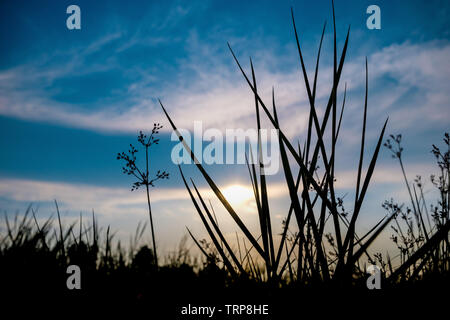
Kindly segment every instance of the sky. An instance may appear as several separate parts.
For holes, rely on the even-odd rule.
[[[133,180],[121,172],[122,163],[116,159],[117,153],[128,149],[130,143],[136,144],[138,131],[150,132],[155,122],[161,123],[160,144],[150,147],[151,171],[166,170],[171,179],[158,181],[151,194],[158,246],[165,253],[174,249],[189,227],[199,238],[207,236],[184,187],[177,166],[171,161],[171,150],[178,143],[171,140],[171,129],[156,99],[161,99],[178,128],[193,130],[194,121],[202,121],[203,127],[220,130],[255,127],[253,96],[226,46],[228,41],[248,73],[250,56],[253,61],[262,99],[269,101],[274,87],[281,127],[292,141],[304,142],[308,115],[308,101],[301,73],[290,15],[291,6],[294,10],[308,74],[312,76],[323,24],[327,22],[318,79],[317,100],[320,116],[326,103],[332,80],[332,20],[331,1],[132,1],[19,1],[3,0],[0,6],[0,212],[10,214],[22,214],[31,203],[37,211],[38,218],[44,220],[55,212],[53,200],[57,199],[65,222],[75,221],[80,214],[89,215],[94,210],[101,226],[111,225],[119,239],[129,239],[139,222],[148,220],[144,190],[130,191]],[[342,48],[347,30],[351,25],[349,46],[338,95],[341,104],[344,82],[347,86],[346,108],[338,148],[336,176],[340,194],[345,196],[354,189],[364,101],[365,58],[368,58],[369,90],[366,160],[371,154],[385,119],[389,117],[386,134],[403,134],[404,158],[410,182],[418,174],[424,175],[426,194],[434,201],[433,189],[428,177],[436,171],[430,145],[440,143],[449,126],[450,74],[450,3],[446,1],[340,1],[335,2],[338,53]],[[386,214],[380,206],[385,199],[395,198],[400,202],[407,202],[405,185],[398,165],[387,150],[383,148],[358,226],[363,233]],[[249,191],[250,182],[245,165],[210,165],[205,168],[235,204],[242,217],[257,234],[257,215]],[[269,193],[275,226],[280,230],[289,205],[282,174],[269,177]],[[230,236],[237,228],[218,204],[193,165],[181,165],[187,176],[192,177],[203,193],[217,209],[219,219]],[[81,8],[81,30],[68,30],[66,8],[73,3]],[[381,30],[369,30],[366,26],[367,6],[377,4],[381,13]],[[389,246],[388,230],[377,246],[381,252]]]

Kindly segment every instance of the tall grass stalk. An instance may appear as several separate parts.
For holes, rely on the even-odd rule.
[[[158,170],[152,179],[149,178],[150,174],[150,164],[149,149],[151,146],[159,143],[159,139],[155,137],[159,132],[162,127],[159,123],[154,123],[154,125],[150,135],[146,136],[141,130],[137,138],[138,142],[144,147],[145,153],[145,168],[141,170],[136,163],[136,154],[139,151],[130,143],[130,148],[127,153],[123,152],[117,154],[117,159],[125,161],[125,165],[122,169],[123,173],[130,176],[133,176],[138,180],[132,184],[131,192],[132,191],[136,190],[142,186],[145,186],[148,211],[149,215],[152,239],[154,262],[155,266],[158,267],[158,260],[155,236],[155,231],[151,206],[150,195],[149,189],[154,186],[154,184],[157,180],[168,179],[169,175],[167,172]]]

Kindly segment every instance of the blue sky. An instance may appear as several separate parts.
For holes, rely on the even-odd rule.
[[[154,208],[160,246],[168,250],[176,244],[187,225],[200,235],[205,234],[184,189],[176,167],[170,160],[171,142],[168,124],[156,102],[160,97],[180,128],[192,129],[193,121],[202,120],[205,127],[224,129],[253,127],[255,123],[251,93],[233,61],[226,44],[230,43],[247,69],[249,55],[253,58],[263,98],[269,99],[272,85],[276,92],[281,123],[292,140],[304,141],[307,100],[300,72],[290,17],[290,6],[294,8],[308,70],[312,72],[323,23],[328,21],[319,76],[318,102],[323,106],[329,92],[332,57],[331,1],[133,1],[7,1],[0,2],[0,210],[10,213],[23,210],[30,202],[39,207],[39,215],[46,218],[53,210],[51,203],[56,197],[67,219],[94,209],[103,223],[112,225],[121,237],[129,237],[138,222],[146,219],[144,194],[129,191],[132,180],[121,174],[121,164],[114,158],[117,152],[125,150],[129,143],[135,143],[138,130],[151,130],[153,122],[161,122],[165,127],[161,135],[161,144],[152,149],[152,166],[169,172],[172,178],[161,182],[153,192]],[[450,5],[447,1],[336,1],[338,44],[341,49],[347,28],[351,24],[350,44],[342,81],[348,84],[348,102],[339,149],[338,165],[343,194],[352,187],[361,123],[364,92],[364,58],[369,60],[369,97],[368,156],[385,118],[390,117],[387,133],[403,133],[405,156],[411,179],[417,174],[433,174],[433,158],[429,152],[432,143],[438,143],[449,126],[450,29],[448,25]],[[390,197],[406,199],[400,173],[387,151],[383,150],[362,220],[363,229],[382,216],[381,201]],[[245,166],[221,165],[207,168],[220,185],[248,184]],[[286,201],[280,176],[271,177],[274,213],[281,219]],[[81,30],[67,30],[66,25],[66,7],[76,3],[81,9]],[[381,8],[381,30],[368,30],[366,8],[375,3]],[[255,218],[251,205],[241,210],[251,224]],[[204,186],[194,167],[184,166],[187,173]]]

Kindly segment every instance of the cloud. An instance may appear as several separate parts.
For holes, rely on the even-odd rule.
[[[143,206],[146,202],[141,193],[131,193],[128,189],[122,188],[115,188],[99,187],[87,185],[79,185],[64,183],[42,181],[30,180],[8,179],[0,179],[0,195],[6,198],[22,202],[44,202],[56,200],[61,201],[66,206],[75,209],[89,211],[93,209],[99,209],[103,213],[115,213],[120,207],[135,206]],[[155,191],[153,195],[154,201],[173,200],[178,199],[183,196],[177,192],[179,190],[173,190],[169,194],[160,189]]]
[[[36,207],[40,208],[38,217],[43,223],[54,209],[53,200],[57,200],[65,225],[69,224],[75,221],[81,211],[85,215],[93,210],[103,226],[111,225],[112,230],[118,230],[118,237],[125,242],[134,231],[138,221],[147,221],[148,217],[146,194],[140,190],[132,192],[127,188],[102,187],[83,184],[74,184],[59,182],[1,178],[0,183],[0,209],[4,212],[12,212],[23,209],[31,203]],[[201,228],[202,224],[186,189],[174,187],[176,188],[151,188],[151,195],[152,211],[157,228],[159,241],[165,246],[175,246],[180,237],[186,232],[185,226],[189,226],[197,235],[206,236],[205,231]],[[211,201],[221,222],[221,226],[231,230],[235,230],[235,225],[211,190],[207,187],[198,189],[203,198]],[[247,201],[233,207],[242,218],[256,225],[256,208],[252,201]],[[269,186],[269,194],[272,199],[277,199],[284,196],[284,189],[282,184],[276,183]],[[220,188],[225,189],[227,185]]]
[[[371,185],[376,184],[386,184],[399,186],[404,184],[404,176],[399,166],[395,165],[387,165],[382,163],[377,165],[371,180]],[[342,189],[354,189],[356,185],[357,171],[353,170],[345,170],[339,171],[336,172],[336,187]],[[417,174],[423,177],[427,177],[431,173],[429,164],[416,163],[408,166],[408,171],[412,174],[406,177],[409,179],[409,183],[412,183]],[[363,180],[367,172],[363,169],[362,175]]]
[[[447,85],[450,78],[450,62],[448,58],[450,54],[450,46],[448,42],[432,41],[424,44],[417,44],[405,43],[400,45],[395,44],[374,54],[371,59],[374,64],[374,76],[379,78],[386,77],[394,78],[396,82],[392,89],[387,91],[395,94],[397,90],[406,91],[414,99],[398,107],[392,104],[389,111],[392,116],[392,120],[401,130],[415,125],[417,129],[435,125],[447,125],[450,120],[448,109],[449,94]]]
[[[54,199],[58,201],[66,225],[73,222],[80,212],[89,213],[94,210],[102,226],[111,225],[112,230],[118,230],[117,237],[125,242],[134,231],[138,221],[147,221],[148,217],[145,193],[140,191],[130,192],[129,188],[109,187],[103,187],[91,185],[46,181],[0,178],[0,203],[3,211],[14,211],[31,203],[41,208],[39,217],[45,220],[50,214],[47,208],[52,208]],[[189,226],[198,237],[207,237],[205,231],[185,188],[175,187],[173,188],[151,188],[151,196],[153,213],[158,232],[158,240],[164,248],[174,247],[185,232],[185,226]],[[388,189],[391,196],[400,202],[408,202],[408,196],[405,190],[403,177],[400,169],[393,165],[379,165],[376,169],[368,191],[375,190],[379,187]],[[268,183],[268,192],[271,210],[274,220],[273,230],[280,230],[280,220],[286,216],[289,205],[288,191],[283,179],[277,180],[272,178]],[[226,212],[211,190],[207,187],[200,187],[199,191],[205,200],[211,200],[222,228],[234,238],[235,224]],[[236,211],[254,234],[258,234],[257,211],[253,198],[236,206]],[[354,189],[356,176],[356,170],[338,170],[336,176],[337,180],[336,184],[338,195]],[[380,193],[375,197],[368,197],[371,201],[375,200],[377,204],[369,204],[364,210],[364,219],[368,218],[377,220],[382,212],[379,205],[383,199],[388,199],[388,195]],[[429,174],[429,166],[425,164],[408,165],[408,172],[425,176]],[[425,190],[429,200],[431,187],[429,183],[425,183]],[[221,190],[227,189],[228,185],[222,185]],[[410,175],[409,180],[413,179],[415,175]]]
[[[41,202],[57,200],[74,209],[83,210],[101,209],[102,213],[114,213],[126,207],[141,207],[145,209],[147,202],[146,198],[142,192],[130,192],[129,188],[108,187],[104,187],[82,184],[75,184],[35,180],[11,179],[0,179],[0,197],[21,202]],[[169,201],[186,200],[190,199],[188,191],[184,188],[159,188],[151,189],[151,200],[153,203]],[[283,187],[283,183],[276,183],[269,186],[269,193],[271,197],[280,197],[284,195]],[[204,199],[214,199],[216,195],[208,188],[199,188],[199,191]]]
[[[30,203],[59,201],[65,206],[74,210],[89,211],[93,209],[104,215],[112,215],[125,212],[130,208],[134,208],[138,212],[145,214],[147,202],[144,192],[130,192],[129,188],[113,187],[106,187],[83,184],[76,184],[48,181],[0,178],[0,197],[12,201]],[[176,187],[172,188],[151,188],[151,202],[164,204],[187,200],[190,204],[190,197],[185,187]],[[401,186],[405,181],[400,169],[391,165],[381,165],[377,167],[370,185],[385,184]],[[268,193],[270,200],[288,199],[288,190],[283,178],[268,181]],[[336,188],[341,189],[354,189],[357,174],[356,170],[338,170],[336,174]],[[409,179],[413,179],[416,173],[425,177],[430,173],[428,164],[408,165],[408,171],[415,173]],[[219,203],[212,190],[207,187],[200,187],[199,191],[203,198]],[[251,204],[254,200],[243,203],[247,213],[250,207],[256,210]],[[251,186],[238,183],[251,191]],[[225,185],[219,187],[223,190],[230,186]]]

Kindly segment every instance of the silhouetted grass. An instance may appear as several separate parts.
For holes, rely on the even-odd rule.
[[[324,25],[317,55],[314,77],[312,83],[308,77],[293,12],[292,20],[302,73],[309,102],[309,120],[304,147],[295,148],[283,132],[277,116],[274,90],[272,90],[272,113],[259,95],[253,62],[250,58],[251,77],[247,74],[230,46],[230,51],[239,69],[254,95],[256,115],[256,129],[261,129],[260,110],[267,117],[273,127],[278,130],[280,151],[286,185],[289,192],[291,204],[284,220],[283,230],[278,248],[275,243],[261,149],[261,139],[258,135],[257,165],[247,163],[254,194],[260,229],[258,236],[252,234],[185,141],[160,100],[160,104],[173,129],[217,198],[236,223],[242,233],[251,246],[244,251],[245,259],[236,259],[242,252],[234,252],[231,246],[211,214],[195,184],[192,180],[193,193],[180,167],[180,173],[189,194],[218,254],[219,261],[225,266],[232,278],[246,277],[278,286],[286,281],[304,284],[321,283],[341,287],[353,287],[367,272],[360,262],[363,254],[371,264],[382,262],[382,258],[369,254],[368,249],[381,232],[393,221],[397,221],[398,210],[392,210],[362,237],[356,233],[356,224],[374,171],[387,124],[386,120],[379,135],[374,151],[363,177],[367,121],[368,95],[368,67],[366,58],[365,96],[362,121],[361,142],[357,171],[353,210],[351,214],[343,209],[343,200],[336,195],[335,172],[336,147],[345,105],[346,89],[340,112],[338,112],[337,93],[348,45],[350,28],[347,33],[341,54],[338,60],[334,7],[333,5],[333,83],[323,118],[319,121],[315,98],[319,61],[326,24]],[[412,279],[409,273],[412,267],[416,276],[430,259],[448,266],[448,250],[446,246],[443,254],[438,255],[441,244],[448,245],[448,222],[443,220],[435,227],[436,233],[426,232],[418,197],[414,188],[414,199],[407,183],[413,207],[420,233],[426,236],[416,243],[416,250],[407,252],[408,259],[393,267],[389,260],[388,284],[395,283],[399,277]],[[448,217],[448,178],[444,173],[442,178],[447,185],[441,188],[442,202]],[[289,239],[289,226],[293,216],[296,222],[298,231]],[[200,249],[210,260],[211,256],[194,236],[190,234]],[[331,225],[332,233],[325,233],[326,225]],[[263,269],[258,264],[259,258],[265,263]],[[319,164],[324,168],[323,173],[316,170]],[[326,141],[326,132],[330,133],[331,141]],[[254,157],[251,149],[246,159]],[[333,250],[327,253],[326,242]],[[414,267],[417,261],[423,261],[419,267]],[[434,149],[436,157],[444,157]],[[296,166],[290,164],[289,157],[293,160]],[[448,162],[442,169],[448,170]],[[401,167],[404,173],[403,165],[399,156]],[[448,272],[447,266],[441,271]],[[298,172],[295,179],[294,171]]]
[[[286,217],[280,244],[276,250],[274,240],[264,167],[262,157],[260,136],[256,154],[258,166],[248,164],[250,177],[253,187],[258,214],[261,242],[250,232],[186,143],[160,101],[160,103],[172,127],[177,134],[199,170],[217,197],[228,212],[265,265],[263,273],[268,281],[276,283],[288,276],[290,281],[313,282],[330,282],[350,285],[355,274],[355,269],[360,274],[364,274],[357,263],[363,254],[368,255],[367,249],[394,216],[389,216],[363,237],[359,238],[355,232],[356,222],[375,167],[387,122],[383,126],[364,178],[362,174],[367,112],[368,73],[366,60],[366,96],[364,106],[363,123],[354,208],[350,221],[339,210],[342,200],[335,195],[335,167],[336,149],[345,103],[345,97],[339,115],[337,108],[337,92],[347,50],[350,28],[347,34],[340,58],[338,63],[335,21],[333,6],[334,54],[333,83],[323,119],[318,119],[315,97],[321,48],[325,29],[324,25],[318,51],[312,88],[307,74],[293,13],[292,18],[298,52],[309,103],[309,124],[303,148],[296,149],[283,132],[277,116],[274,90],[272,90],[272,114],[258,93],[254,66],[250,59],[251,80],[242,67],[230,45],[228,45],[232,55],[245,80],[254,94],[258,133],[261,128],[260,113],[261,108],[274,128],[278,130],[280,151],[284,174],[291,201],[291,207]],[[261,278],[253,262],[246,271],[243,264],[236,256],[212,218],[201,195],[192,181],[197,196],[202,206],[198,204],[180,168],[181,175],[193,202],[224,264],[232,276],[245,275],[254,278]],[[289,249],[286,240],[293,213],[298,230]],[[326,252],[324,245],[324,237],[336,245],[336,257],[330,257]],[[324,234],[328,217],[331,217],[334,234]],[[330,149],[326,149],[325,134],[327,127],[331,132]],[[294,250],[298,251],[296,268],[293,268],[291,257]],[[316,173],[319,160],[325,169],[320,178]],[[297,167],[292,167],[288,158],[293,157]],[[225,249],[219,244],[217,237],[225,244]],[[285,262],[281,264],[281,257],[285,251]],[[299,171],[295,180],[293,170]],[[253,154],[247,155],[253,158]],[[246,254],[249,260],[251,256]]]
[[[405,209],[403,204],[399,205],[392,199],[384,203],[383,207],[394,214],[395,224],[391,227],[394,233],[391,238],[399,249],[400,265],[396,270],[392,270],[390,258],[387,262],[389,267],[390,281],[412,282],[418,279],[422,279],[435,275],[448,274],[450,270],[450,245],[448,236],[450,228],[449,215],[449,171],[450,163],[449,134],[445,133],[443,141],[446,149],[442,150],[434,144],[432,148],[432,152],[436,160],[439,171],[438,175],[431,175],[430,180],[438,192],[439,198],[437,203],[427,203],[424,193],[422,177],[417,175],[413,183],[409,183],[402,157],[403,148],[401,145],[402,135],[391,135],[384,145],[392,152],[392,156],[399,161],[400,166],[408,193],[410,202]]]
[[[119,299],[131,303],[148,302],[156,296],[166,296],[170,299],[183,296],[192,286],[199,289],[214,286],[222,289],[228,279],[227,274],[210,261],[201,261],[189,253],[184,239],[176,251],[168,253],[160,267],[156,268],[153,251],[140,240],[145,230],[145,224],[138,224],[135,234],[131,239],[128,247],[124,247],[120,241],[115,241],[109,227],[104,230],[98,227],[94,214],[90,222],[86,223],[80,215],[79,221],[65,227],[61,222],[56,204],[58,225],[54,226],[55,219],[51,217],[40,226],[31,205],[22,216],[16,215],[12,221],[5,215],[5,229],[0,234],[0,274],[2,295],[7,292],[9,296],[24,300],[31,300],[46,297],[46,299],[75,298],[80,297],[87,301],[92,298],[100,300]],[[78,265],[81,270],[81,290],[68,290],[66,286],[67,270],[68,265]]]
[[[169,175],[166,171],[158,170],[153,178],[150,178],[150,163],[149,150],[152,145],[160,143],[156,136],[162,127],[159,123],[154,123],[153,128],[150,135],[148,136],[141,131],[140,132],[137,139],[140,144],[144,147],[145,155],[145,168],[139,168],[136,163],[136,154],[140,151],[130,144],[130,148],[127,153],[123,152],[117,154],[117,159],[125,161],[125,165],[122,169],[123,173],[129,176],[133,176],[137,180],[132,185],[131,191],[137,190],[142,186],[144,186],[146,191],[146,196],[150,222],[155,265],[158,266],[157,250],[155,236],[155,230],[153,220],[150,197],[150,187],[154,187],[154,183],[159,180],[168,179]]]

